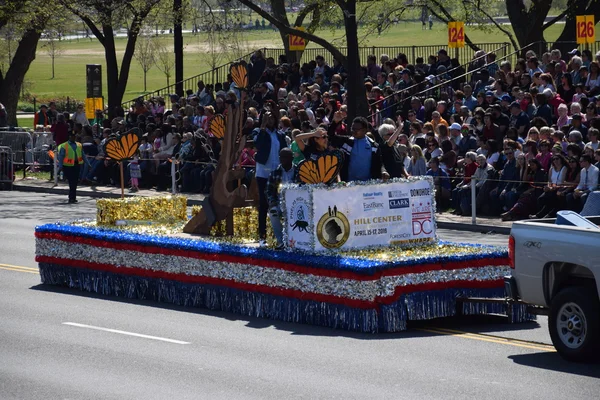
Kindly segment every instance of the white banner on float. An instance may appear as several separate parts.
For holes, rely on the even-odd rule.
[[[433,206],[433,189],[429,180],[422,179],[409,182],[399,182],[369,185],[361,185],[332,189],[312,189],[313,215],[313,232],[315,236],[315,250],[337,249],[346,250],[377,246],[400,245],[434,240],[436,235],[435,228],[435,218]]]
[[[284,228],[287,235],[286,247],[290,249],[312,250],[313,243],[312,239],[313,235],[313,222],[311,217],[312,203],[311,205],[310,193],[308,190],[296,188],[290,188],[283,191],[284,200],[286,206],[284,222],[285,226]]]

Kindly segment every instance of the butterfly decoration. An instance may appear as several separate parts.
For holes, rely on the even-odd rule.
[[[212,135],[218,139],[222,139],[224,137],[225,133],[225,119],[223,115],[219,114],[218,114],[210,121],[209,126],[209,130]]]
[[[329,184],[335,181],[340,171],[342,164],[342,159],[340,155],[334,154],[322,155],[316,160],[305,160],[300,163],[298,169],[299,178],[302,183],[311,184],[324,183]]]
[[[115,137],[109,138],[106,142],[104,147],[106,155],[112,159],[119,162],[130,159],[134,156],[139,147],[139,138],[136,132],[130,131],[131,132]]]
[[[240,63],[233,63],[230,68],[230,72],[232,79],[235,84],[239,89],[243,89],[247,88],[248,84],[248,73],[247,68],[244,64]]]

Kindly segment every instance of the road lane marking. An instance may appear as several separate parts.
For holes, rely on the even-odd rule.
[[[136,333],[119,330],[88,325],[71,322],[64,322],[63,325],[65,325],[95,330],[113,333],[142,338],[161,341],[177,344],[184,345],[190,344],[190,342],[186,342],[173,339],[165,338]]]
[[[414,328],[417,330],[438,334],[453,336],[487,342],[531,349],[549,352],[554,352],[556,351],[552,346],[543,344],[536,344],[535,342],[531,342],[508,338],[493,337],[485,335],[459,331],[452,331],[436,328]]]
[[[0,263],[0,266],[5,267],[17,268],[22,269],[33,270],[38,271],[38,267],[30,267],[22,266],[7,264]]]
[[[449,333],[464,334],[474,335],[480,337],[489,338],[502,341],[507,341],[513,343],[518,343],[522,344],[538,346],[543,347],[547,347],[551,349],[555,349],[552,345],[541,342],[532,341],[520,339],[506,337],[484,333],[476,333],[464,331],[456,330],[445,328],[437,328],[437,327],[433,329],[449,332]]]
[[[26,273],[39,274],[39,273],[38,269],[31,268],[27,267],[23,267],[15,266],[4,264],[0,264],[0,269],[2,269],[15,272],[22,272]]]

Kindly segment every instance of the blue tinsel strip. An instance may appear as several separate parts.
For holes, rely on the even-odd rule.
[[[89,228],[77,226],[58,224],[48,224],[36,227],[36,232],[45,233],[56,233],[111,242],[149,246],[158,246],[164,248],[215,254],[226,254],[234,256],[249,257],[299,265],[316,267],[333,270],[348,270],[361,274],[370,275],[386,269],[438,263],[475,260],[483,258],[506,258],[508,255],[506,250],[492,246],[469,244],[461,244],[462,246],[480,249],[481,254],[451,255],[440,254],[429,257],[411,258],[405,260],[385,261],[328,255],[324,254],[312,254],[297,252],[285,252],[239,245],[219,243],[192,239],[145,235],[99,228]],[[450,244],[447,242],[439,242],[443,244]]]

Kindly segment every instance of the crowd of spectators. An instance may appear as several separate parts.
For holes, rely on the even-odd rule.
[[[581,210],[589,193],[598,187],[599,138],[600,118],[600,55],[576,49],[563,56],[558,49],[539,55],[530,51],[513,65],[505,60],[498,61],[494,53],[476,52],[471,62],[463,66],[443,49],[426,60],[418,57],[411,65],[406,55],[369,57],[362,71],[371,112],[368,117],[347,121],[346,71],[339,62],[329,66],[322,55],[307,63],[287,63],[285,57],[267,59],[257,50],[248,64],[250,87],[245,103],[247,114],[242,133],[250,139],[235,167],[247,169],[246,184],[256,178],[261,198],[261,234],[264,230],[268,206],[267,190],[271,173],[279,167],[279,150],[290,147],[294,165],[334,151],[345,159],[340,178],[345,181],[428,175],[434,178],[438,210],[452,209],[457,214],[469,215],[471,211],[471,179],[475,180],[477,214],[500,215],[504,220],[551,216],[561,209]],[[167,189],[171,183],[171,162],[177,162],[177,184],[180,191],[188,193],[209,193],[212,183],[212,176],[220,151],[220,141],[211,133],[210,122],[217,114],[227,114],[227,105],[240,102],[240,91],[230,79],[226,82],[213,85],[198,82],[197,91],[190,90],[182,97],[139,99],[131,110],[117,109],[109,122],[100,111],[92,122],[77,113],[69,117],[44,106],[36,116],[36,125],[50,125],[56,144],[65,140],[68,129],[76,131],[88,161],[80,176],[83,183],[118,184],[118,169],[103,153],[103,144],[111,135],[137,128],[142,136],[142,145],[133,166],[141,187]]]

